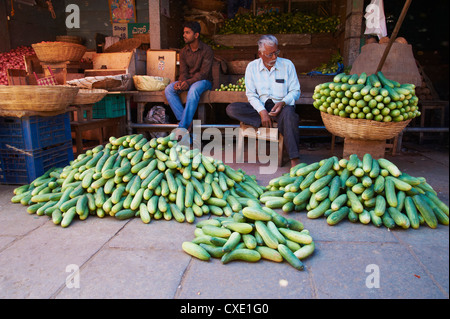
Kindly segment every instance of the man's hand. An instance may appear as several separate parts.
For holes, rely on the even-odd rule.
[[[285,105],[285,102],[281,101],[283,102],[277,102],[274,106],[269,114],[269,116],[274,117],[276,117],[281,111]]]
[[[174,89],[177,90],[185,91],[189,89],[189,86],[185,81],[181,82],[179,81],[174,84]]]
[[[185,91],[189,89],[189,84],[185,81],[184,81],[180,83],[180,90],[181,90]]]
[[[271,128],[272,126],[272,121],[267,110],[263,110],[259,113],[261,118],[261,123],[263,127],[266,127]]]

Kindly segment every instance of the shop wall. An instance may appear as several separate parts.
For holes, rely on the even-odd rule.
[[[182,24],[183,25],[184,14],[183,7],[186,3],[182,0],[169,0],[169,6],[170,12],[169,16],[161,15],[161,47],[166,49],[171,48],[178,48],[183,45],[183,40],[182,36],[183,30]]]
[[[80,12],[80,28],[74,28],[72,29],[66,28],[65,31],[67,35],[78,36],[85,40],[84,44],[89,48],[87,49],[96,49],[96,34],[101,34],[107,36],[112,36],[113,34],[108,0],[65,0],[65,5],[74,4],[79,6]],[[148,0],[135,0],[137,20],[138,23],[149,23],[149,10],[148,6],[149,4]]]
[[[53,1],[53,6],[56,13],[56,19],[52,18],[51,14],[45,6],[30,6],[13,2],[14,16],[11,15],[11,1],[1,1],[0,8],[0,37],[0,51],[6,51],[24,45],[28,46],[34,43],[45,41],[53,41],[57,35],[65,34],[65,11],[64,2],[60,1]]]
[[[7,13],[6,2],[0,1],[0,52],[6,52],[10,50],[11,49],[10,44],[8,28],[7,17]]]

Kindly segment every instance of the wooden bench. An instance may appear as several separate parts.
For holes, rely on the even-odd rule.
[[[133,123],[130,116],[128,119],[127,128],[130,135],[133,128],[140,129],[157,130],[162,131],[177,127],[176,125],[168,124],[144,124],[144,117],[145,105],[148,103],[161,103],[168,104],[164,91],[158,91],[156,92],[129,92],[127,102],[127,114],[131,114],[130,99],[137,103],[137,123]],[[219,128],[228,127],[239,127],[239,125],[216,125],[212,124],[208,125],[202,123],[206,123],[206,105],[219,104],[227,104],[235,102],[248,102],[245,92],[239,91],[240,92],[227,91],[207,91],[201,96],[197,110],[197,117],[201,122],[203,127],[215,127]],[[296,104],[312,104],[314,101],[311,94],[306,93],[302,93],[302,95],[296,102]],[[180,96],[183,105],[186,101],[187,92],[183,92]],[[325,129],[325,127],[320,127],[321,129]],[[309,128],[305,126],[304,128]]]

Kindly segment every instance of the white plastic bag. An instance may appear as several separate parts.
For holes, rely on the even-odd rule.
[[[366,13],[364,16],[366,20],[366,29],[364,34],[375,35],[380,39],[387,36],[387,31],[385,17],[384,9],[383,0],[371,0],[371,2],[366,8]]]

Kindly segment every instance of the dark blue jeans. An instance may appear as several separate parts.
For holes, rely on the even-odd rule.
[[[211,90],[212,86],[211,82],[207,80],[203,80],[195,82],[191,85],[188,91],[185,108],[182,104],[179,95],[182,91],[176,90],[174,88],[174,84],[178,82],[174,82],[168,85],[165,90],[165,94],[169,104],[174,114],[179,122],[179,127],[182,128],[188,129],[191,124],[196,111],[198,106],[198,103],[203,92]]]

